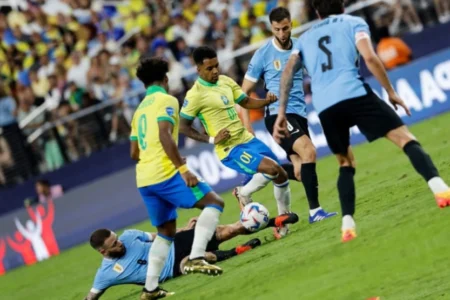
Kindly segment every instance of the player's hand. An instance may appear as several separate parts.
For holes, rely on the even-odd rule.
[[[282,143],[281,142],[281,139],[289,137],[289,132],[287,126],[287,122],[286,115],[284,114],[279,114],[275,122],[273,132],[273,137],[278,144]]]
[[[277,101],[278,99],[276,95],[271,92],[267,92],[266,97],[266,101],[269,103],[266,105],[269,105]]]
[[[198,179],[194,174],[189,171],[186,172],[182,174],[181,175],[183,179],[188,187],[193,187],[197,185],[199,181],[198,180]]]
[[[396,111],[398,110],[398,106],[401,106],[405,111],[408,116],[411,116],[411,113],[409,109],[403,100],[394,92],[394,93],[389,95],[389,100],[390,102],[394,107]]]
[[[214,139],[214,144],[218,144],[230,138],[231,137],[230,132],[227,128],[221,129]]]

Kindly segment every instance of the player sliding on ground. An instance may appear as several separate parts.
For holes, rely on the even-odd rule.
[[[224,165],[243,174],[253,175],[253,177],[240,191],[241,208],[252,201],[250,197],[253,193],[265,187],[270,181],[274,181],[274,192],[279,214],[289,212],[291,204],[289,182],[286,172],[280,165],[277,158],[270,148],[256,138],[246,130],[239,118],[235,109],[235,102],[245,108],[261,108],[275,102],[277,98],[272,95],[263,100],[250,98],[245,94],[237,83],[227,76],[220,75],[218,58],[216,52],[210,47],[203,46],[198,48],[192,53],[199,74],[199,78],[187,93],[181,112],[180,131],[187,136],[198,141],[215,144],[215,152]],[[196,116],[200,119],[208,134],[201,134],[191,126]],[[276,237],[286,235],[288,231],[287,227],[276,229]]]
[[[137,230],[126,230],[119,238],[113,231],[106,229],[99,229],[91,234],[90,243],[94,249],[102,254],[104,258],[101,265],[96,274],[93,286],[85,300],[97,300],[110,287],[122,284],[145,284],[148,265],[148,254],[157,235],[156,233],[148,233]],[[228,250],[219,250],[219,245],[239,235],[252,234],[239,222],[227,225],[219,225],[207,245],[205,259],[212,263],[219,262],[241,254],[262,244],[259,239],[253,239],[244,244]],[[184,267],[191,249],[194,238],[195,228],[199,219],[193,217],[185,228],[178,229],[163,268],[159,281],[162,282],[182,275]],[[270,219],[266,228],[288,224],[296,223],[299,217],[295,214],[291,213]]]
[[[136,166],[136,172],[137,186],[147,208],[152,223],[157,229],[158,233],[148,254],[148,265],[145,286],[141,295],[141,300],[159,299],[172,294],[159,287],[159,278],[169,253],[176,231],[177,208],[198,208],[203,210],[199,217],[195,231],[192,248],[189,258],[184,267],[186,273],[202,273],[208,275],[217,275],[222,273],[222,268],[210,264],[204,259],[206,246],[213,235],[224,206],[223,200],[204,182],[200,181],[188,169],[178,150],[179,103],[176,98],[167,94],[168,88],[168,63],[160,58],[153,58],[143,57],[139,62],[136,74],[146,87],[147,93],[134,114],[131,126],[131,157],[138,162]]]
[[[376,96],[368,85],[363,82],[359,74],[358,66],[360,53],[369,69],[387,92],[390,103],[397,109],[399,105],[410,115],[409,109],[396,93],[379,58],[374,52],[367,23],[361,18],[343,14],[344,10],[343,0],[313,0],[313,6],[321,21],[301,36],[294,46],[291,56],[283,73],[280,88],[280,108],[273,136],[278,140],[289,135],[287,126],[286,109],[294,74],[303,62],[312,78],[312,102],[319,116],[328,145],[337,158],[340,166],[340,172],[337,186],[343,215],[342,228],[342,241],[347,242],[356,237],[356,227],[353,217],[355,210],[355,187],[354,183],[355,161],[351,147],[349,129],[356,124],[370,142],[382,137],[386,137],[405,152],[415,169],[426,181],[434,194],[439,207],[450,206],[450,190],[447,184],[439,177],[439,173],[429,156],[404,124],[398,115],[383,101]]]
[[[292,164],[283,165],[291,180],[301,180],[303,184],[310,208],[309,217],[309,222],[314,223],[336,215],[336,212],[328,213],[322,209],[319,203],[318,180],[316,169],[316,150],[309,136],[306,107],[303,89],[303,70],[299,69],[294,75],[293,85],[289,95],[286,117],[290,136],[281,140],[281,146]],[[298,40],[291,37],[292,23],[290,13],[286,8],[279,7],[272,10],[269,17],[274,38],[256,51],[251,60],[241,88],[247,94],[253,89],[260,78],[264,79],[265,87],[270,93],[278,97],[282,71],[290,55],[293,45]],[[279,103],[275,102],[265,108],[265,124],[268,131],[272,134],[275,121],[277,117]],[[253,132],[249,117],[249,111],[244,109],[243,120],[244,126]],[[240,186],[235,193],[238,197],[242,194]],[[294,170],[289,171],[289,167]]]

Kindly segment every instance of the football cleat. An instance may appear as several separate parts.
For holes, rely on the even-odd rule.
[[[345,243],[350,241],[357,237],[355,229],[345,229],[347,230],[342,230],[342,242]]]
[[[444,208],[445,207],[450,206],[450,189],[444,192],[435,194],[435,198],[437,203],[440,208]]]
[[[323,209],[319,209],[312,217],[310,214],[309,218],[309,222],[310,224],[318,222],[323,220],[337,215],[338,214],[337,212],[333,212],[329,213],[323,210]]]
[[[155,290],[151,291],[149,291],[144,288],[140,296],[140,300],[153,300],[160,299],[171,296],[175,294],[174,292],[169,292],[159,287],[158,286]]]
[[[236,253],[239,255],[257,247],[261,245],[261,241],[258,239],[257,238],[250,240],[242,245],[237,246],[235,249]]]
[[[191,260],[189,259],[184,266],[183,270],[185,275],[186,274],[202,274],[210,276],[215,276],[220,275],[224,272],[223,271],[220,267],[216,266],[217,265],[210,264],[203,258],[198,258]]]
[[[240,195],[240,192],[242,188],[242,186],[241,186],[234,188],[233,193],[233,194],[236,198],[239,204],[241,211],[242,211],[246,204],[253,202],[252,198],[249,196],[244,196]]]

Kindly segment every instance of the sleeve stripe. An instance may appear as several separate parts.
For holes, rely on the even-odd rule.
[[[196,118],[191,116],[190,116],[182,112],[180,112],[181,117],[182,117],[189,120],[193,120]]]
[[[247,97],[248,96],[244,93],[240,95],[235,101],[237,103],[241,102],[241,101]]]
[[[163,121],[167,121],[171,123],[173,125],[175,125],[175,121],[170,117],[166,117],[162,116],[164,117],[158,117],[157,120],[159,122]]]
[[[138,140],[137,136],[130,136],[130,141],[134,141]]]
[[[96,294],[98,294],[102,291],[95,288],[91,288],[90,292]]]
[[[364,39],[370,39],[370,35],[366,32],[365,31],[361,31],[355,34],[355,44],[356,44],[360,41]]]
[[[301,52],[297,49],[295,49],[291,51],[291,55],[299,55],[299,52]]]
[[[258,82],[258,79],[255,78],[250,76],[251,75],[245,74],[245,79],[249,80],[250,81],[255,83]]]

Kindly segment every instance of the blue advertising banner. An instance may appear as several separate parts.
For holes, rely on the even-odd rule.
[[[62,197],[36,207],[17,210],[0,217],[0,275],[17,266],[32,264],[58,254],[62,250],[66,249],[87,241],[91,232],[97,228],[106,227],[115,230],[147,219],[147,213],[135,185],[135,168],[127,168],[72,190]],[[408,125],[450,110],[450,48],[390,72],[390,77],[397,91],[412,110],[413,116],[408,118],[400,109],[399,114]],[[220,163],[210,144],[202,144],[190,149],[185,149],[181,152],[186,158],[190,168],[209,183],[216,192],[224,192],[240,184],[241,178],[236,172],[227,168]],[[317,115],[310,105],[308,117],[312,139],[317,148],[319,158],[330,153]],[[263,122],[257,122],[254,126],[257,137],[269,146],[282,161],[286,159],[284,152],[274,141],[265,128]],[[357,144],[366,141],[357,128],[352,128],[352,143]],[[375,80],[371,79],[367,81],[383,99],[387,99],[386,94]]]

